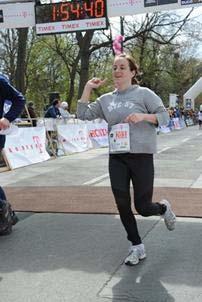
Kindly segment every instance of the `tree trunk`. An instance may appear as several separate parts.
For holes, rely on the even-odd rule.
[[[77,71],[78,63],[80,59],[80,55],[76,55],[78,56],[76,57],[74,62],[72,68],[70,75],[70,82],[69,89],[69,93],[67,97],[68,107],[69,105],[69,110],[71,111],[72,102],[74,94],[75,88],[75,80]]]
[[[81,64],[80,75],[80,80],[78,92],[78,98],[80,98],[82,94],[86,82],[87,82],[89,75],[89,64],[91,51],[90,48],[92,39],[94,34],[94,30],[88,30],[90,31],[86,31],[84,36],[81,35],[83,34],[79,32],[78,31],[76,35],[80,50],[80,60]]]
[[[25,94],[25,80],[26,62],[26,54],[27,46],[28,32],[28,28],[20,28],[16,31],[18,31],[18,43],[17,60],[17,64],[15,76],[15,82],[16,88],[24,94]]]

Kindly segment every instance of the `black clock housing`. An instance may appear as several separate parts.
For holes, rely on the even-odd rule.
[[[97,19],[107,17],[106,0],[71,0],[71,1],[43,4],[37,1],[35,5],[35,12],[36,24],[50,23],[64,21],[68,21],[88,19]]]

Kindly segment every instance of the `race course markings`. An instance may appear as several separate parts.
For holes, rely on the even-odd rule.
[[[109,174],[107,173],[105,174],[104,174],[96,178],[93,178],[93,179],[82,184],[83,185],[91,185],[96,183],[100,181],[109,177]]]

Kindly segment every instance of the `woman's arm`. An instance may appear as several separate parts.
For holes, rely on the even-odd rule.
[[[158,124],[157,118],[156,114],[137,113],[133,113],[126,117],[126,120],[125,118],[124,122],[128,122],[137,123],[142,121],[146,121],[156,125]]]

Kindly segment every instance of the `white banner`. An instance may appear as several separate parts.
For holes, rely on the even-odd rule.
[[[173,118],[174,129],[179,130],[181,129],[181,127],[180,123],[179,118]]]
[[[57,119],[51,118],[47,118],[43,119],[43,121],[45,125],[45,129],[48,131],[56,131],[57,129],[56,127],[57,123]]]
[[[85,151],[93,147],[90,140],[88,136],[88,133],[87,124],[69,124],[67,125],[59,125],[57,126],[58,132],[58,136],[59,144],[61,144],[66,154],[68,154]]]
[[[87,125],[88,131],[88,135],[92,143],[93,148],[106,147],[109,145],[108,138],[108,128],[107,124],[103,119],[103,121],[99,123],[99,122],[94,123],[92,122],[88,122]]]
[[[45,127],[28,127],[26,128],[19,128],[17,132],[13,135],[8,135],[6,138],[6,142],[4,150],[4,153],[11,169],[13,169],[37,163],[42,162],[49,159],[50,157],[46,150],[45,144],[46,140]]]
[[[170,128],[166,126],[161,126],[160,128],[159,126],[159,131],[163,133],[167,133],[171,132]]]
[[[176,10],[174,9],[197,7],[202,5],[202,0],[107,0],[107,11],[108,17],[113,17],[122,16],[133,15],[157,11]],[[0,4],[0,28],[19,28],[35,26],[35,17],[34,2],[21,2],[25,0],[18,0],[19,3]],[[48,25],[50,25],[48,28],[47,23],[37,29],[41,34],[48,33],[53,33],[58,31],[62,26],[62,31],[65,31],[65,26],[71,27],[73,31],[77,30],[82,30],[83,22],[86,22],[83,19],[79,26],[77,21],[68,22],[68,25],[64,25],[64,21],[59,24],[53,22]],[[88,24],[89,29],[95,29],[96,25],[98,28],[103,27],[103,22],[101,19],[100,24],[91,25],[92,22],[88,21],[89,25]],[[62,2],[60,1],[52,1],[55,2]],[[14,0],[9,2],[15,2]]]
[[[29,2],[25,3],[16,3],[4,4],[0,4],[0,29],[5,28],[3,29],[16,28],[23,28],[28,27],[35,26],[35,17],[34,6],[34,2]]]
[[[60,118],[38,118],[37,122],[37,126],[40,127],[46,126],[45,127],[47,131],[56,131],[57,129],[57,125],[75,124],[76,123],[86,123],[86,122],[73,118],[66,119]]]
[[[202,5],[202,0],[108,0],[108,7],[107,9],[109,18],[110,17],[132,15],[145,13],[157,11],[162,11],[179,9],[189,7],[196,7]]]

